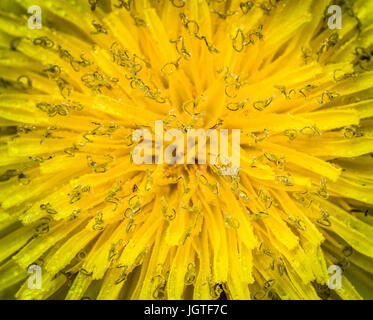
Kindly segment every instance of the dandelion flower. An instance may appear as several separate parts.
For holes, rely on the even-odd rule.
[[[373,223],[371,212],[373,201],[373,33],[372,0],[336,1],[342,10],[342,29],[329,29],[329,0],[260,0],[256,1],[154,0],[15,0],[1,1],[0,6],[0,280],[0,294],[3,299],[366,299],[373,298]],[[131,135],[139,128],[154,132],[155,121],[163,120],[164,129],[179,129],[186,133],[192,129],[240,129],[240,172],[234,175],[221,175],[224,164],[134,164],[132,158],[135,145]],[[42,29],[30,28],[28,8],[37,5],[42,9]],[[29,286],[29,266],[41,266],[42,288],[35,290]],[[330,288],[330,265],[341,271],[342,285]]]

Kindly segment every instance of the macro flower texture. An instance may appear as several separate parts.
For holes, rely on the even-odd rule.
[[[0,0],[0,299],[69,299],[78,300],[131,299],[262,300],[373,299],[373,0],[367,0],[254,0]],[[163,130],[178,129],[185,135],[193,129],[217,129],[240,130],[239,171],[231,175],[222,174],[227,162],[195,163],[133,163],[133,151],[145,138],[134,137],[135,130],[146,129],[154,136],[156,121],[163,121]],[[332,5],[341,9],[341,27],[330,27]],[[33,270],[39,271],[40,286],[32,286]],[[38,27],[33,16],[41,15]]]

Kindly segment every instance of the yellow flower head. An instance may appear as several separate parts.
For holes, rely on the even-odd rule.
[[[53,0],[0,0],[0,297],[4,299],[259,299],[350,299],[373,298],[373,221],[371,211],[373,200],[373,0],[334,1],[343,15],[329,11],[330,0]],[[227,164],[222,161],[192,164],[152,162],[138,165],[133,161],[138,144],[151,143],[152,159],[160,149],[152,143],[168,129],[177,129],[185,136],[193,129],[227,129],[231,138],[233,129],[240,129],[240,171],[233,175],[221,174]],[[40,288],[34,288],[29,274],[35,270],[40,272]],[[139,129],[151,132],[150,141],[138,135]],[[163,121],[163,130],[156,132],[156,121]],[[209,160],[220,155],[209,152]]]

